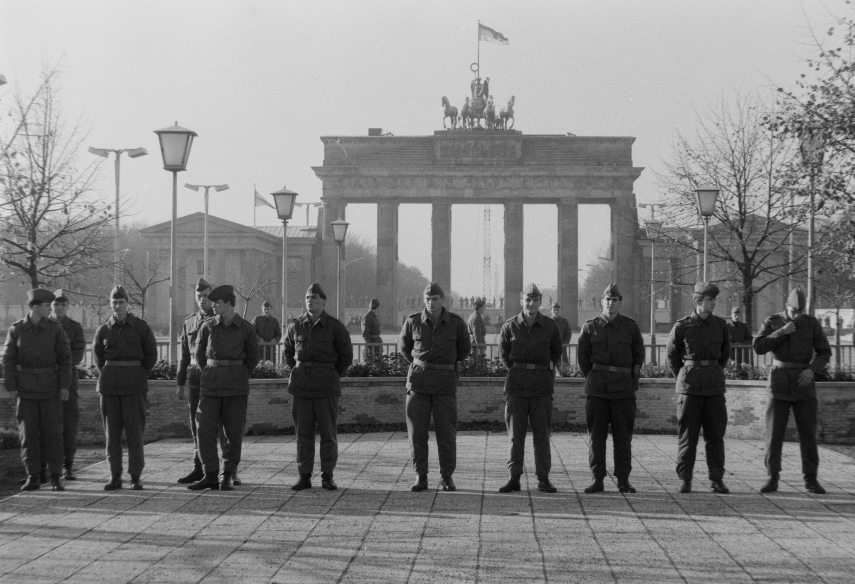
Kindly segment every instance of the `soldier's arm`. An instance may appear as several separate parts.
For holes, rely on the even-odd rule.
[[[500,334],[500,342],[499,346],[500,350],[500,358],[504,365],[509,369],[514,365],[510,358],[511,346],[511,328],[510,324],[506,322],[502,327]]]
[[[295,354],[295,336],[296,324],[290,323],[287,328],[283,344],[283,356],[287,365],[292,368],[296,365]]]
[[[460,362],[464,361],[471,351],[471,341],[466,324],[460,317],[457,321],[457,354],[456,361]]]
[[[335,337],[334,342],[337,355],[336,369],[340,377],[344,374],[352,363],[353,359],[353,351],[349,333],[343,323],[337,322]]]
[[[682,336],[682,331],[680,331],[680,322],[674,324],[668,338],[666,349],[666,354],[669,367],[676,378],[683,365],[684,342]]]
[[[207,361],[207,357],[206,353],[209,340],[210,330],[204,323],[200,328],[198,332],[197,342],[195,352],[195,358],[200,369],[204,368]]]
[[[410,320],[408,318],[403,324],[400,336],[401,354],[408,363],[412,363],[413,358],[412,353],[414,346],[410,324]]]
[[[779,318],[773,317],[766,318],[757,337],[753,341],[753,346],[754,350],[758,355],[762,355],[777,348],[783,340],[784,336],[779,336],[775,333],[782,323]]]
[[[282,328],[277,318],[273,319],[274,328],[273,341],[277,343],[279,342],[282,336]]]
[[[592,359],[591,354],[592,350],[590,336],[590,328],[588,324],[584,324],[578,339],[577,354],[577,362],[584,376],[587,377],[592,367]]]
[[[720,357],[718,361],[721,366],[725,367],[727,363],[730,359],[730,345],[731,343],[726,324],[722,320],[723,337]]]
[[[831,357],[831,350],[829,342],[819,322],[815,321],[814,325],[813,340],[813,347],[815,354],[810,364],[810,368],[817,374],[821,373],[827,365]]]
[[[258,340],[254,330],[251,326],[246,328],[246,333],[244,339],[244,355],[245,353],[244,363],[250,377],[259,360],[259,349]]]
[[[572,337],[572,331],[568,320],[567,322],[565,318],[566,325],[564,329],[563,338],[561,340],[563,344],[570,344]]]
[[[187,322],[186,319],[182,327],[182,332],[179,340],[180,352],[180,357],[177,365],[176,380],[176,384],[183,387],[186,383],[187,377],[187,371],[191,358],[190,352],[189,337],[187,329]]]
[[[55,350],[57,359],[59,388],[67,390],[70,386],[71,382],[72,368],[72,357],[70,343],[68,338],[62,326],[58,324],[57,329],[58,330],[55,341]]]
[[[645,356],[645,348],[643,339],[639,328],[637,325],[633,327],[631,341],[631,348],[633,360],[633,367],[635,373],[636,369],[640,375],[640,369],[644,362]]]
[[[145,329],[142,333],[143,356],[142,363],[143,368],[147,371],[151,371],[157,361],[158,356],[157,347],[157,343],[151,328],[148,324],[144,324]]]
[[[69,340],[71,353],[72,367],[75,367],[81,363],[85,355],[86,343],[82,326],[76,323],[72,328]]]
[[[550,347],[551,361],[556,368],[560,364],[563,351],[563,343],[557,325],[553,325],[550,337]]]
[[[17,392],[17,387],[18,373],[17,369],[18,337],[15,325],[9,327],[5,342],[3,359],[5,387],[10,393]]]
[[[105,350],[103,344],[104,336],[106,335],[104,325],[100,325],[97,330],[92,342],[92,350],[96,366],[99,370],[103,369],[105,360],[104,357]]]

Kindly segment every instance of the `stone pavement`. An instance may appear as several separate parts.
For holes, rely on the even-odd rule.
[[[173,481],[188,470],[191,451],[188,441],[168,440],[146,445],[145,490],[105,493],[101,488],[109,473],[104,462],[85,469],[63,494],[44,489],[0,500],[0,582],[153,583],[275,582],[279,583],[608,582],[855,582],[855,459],[821,448],[821,480],[830,492],[824,496],[808,495],[801,486],[797,444],[785,443],[781,492],[766,497],[756,492],[764,479],[761,442],[727,439],[728,473],[724,479],[733,493],[722,496],[708,492],[702,449],[693,494],[679,495],[673,467],[676,445],[674,436],[636,435],[632,481],[640,492],[622,496],[608,480],[606,493],[586,496],[581,490],[589,483],[585,436],[571,433],[554,434],[552,479],[560,491],[552,495],[539,493],[530,466],[520,493],[501,495],[495,491],[506,480],[507,437],[499,432],[461,432],[458,447],[457,492],[408,492],[412,479],[405,433],[341,434],[336,493],[316,488],[296,494],[287,487],[295,479],[294,436],[246,437],[240,472],[244,485],[229,493],[192,493]],[[529,440],[527,462],[533,460]]]

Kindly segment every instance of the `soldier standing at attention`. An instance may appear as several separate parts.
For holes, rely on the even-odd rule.
[[[602,314],[586,322],[582,329],[578,343],[578,363],[586,379],[586,421],[589,438],[589,462],[594,482],[584,489],[585,493],[603,492],[606,473],[606,442],[610,424],[612,430],[614,453],[614,475],[617,480],[619,492],[635,494],[636,490],[629,482],[632,458],[631,446],[636,410],[636,394],[645,352],[643,341],[638,325],[634,320],[620,314],[622,296],[616,284],[611,282],[603,291]]]
[[[473,355],[483,355],[485,352],[486,330],[486,326],[483,315],[485,301],[480,298],[474,299],[474,309],[467,320],[467,324]]]
[[[456,491],[456,486],[452,477],[456,467],[457,404],[456,395],[459,367],[470,351],[470,338],[466,324],[461,317],[446,310],[443,306],[445,295],[439,284],[432,282],[424,290],[424,310],[407,316],[402,328],[400,340],[402,356],[410,363],[407,376],[406,418],[412,463],[418,478],[410,490],[418,492],[428,489],[428,445],[430,421],[433,416],[441,476],[440,487],[445,491]]]
[[[61,326],[49,318],[53,293],[43,289],[33,289],[28,292],[29,315],[12,324],[6,337],[3,359],[6,389],[17,406],[16,415],[20,437],[21,458],[28,477],[20,490],[29,492],[40,488],[40,470],[45,459],[54,492],[65,490],[60,478],[63,454],[62,433],[62,403],[68,399],[71,373],[71,354],[68,340]]]
[[[296,491],[310,488],[315,456],[315,432],[320,433],[320,459],[322,487],[327,490],[338,489],[333,477],[338,457],[337,432],[337,422],[341,392],[340,379],[352,362],[353,352],[349,333],[342,323],[325,312],[326,295],[319,283],[313,283],[306,291],[305,300],[306,312],[288,327],[284,342],[284,358],[287,365],[292,369],[287,391],[293,395],[291,409],[297,440],[297,464],[300,478],[291,488]]]
[[[95,363],[100,372],[96,390],[100,393],[100,406],[106,435],[107,455],[112,478],[104,486],[104,490],[111,491],[122,488],[122,433],[126,437],[128,448],[128,468],[133,490],[139,490],[143,488],[140,478],[144,465],[143,435],[145,426],[148,385],[148,374],[157,360],[157,344],[149,325],[143,320],[129,313],[129,297],[122,285],[115,285],[109,294],[113,315],[97,328],[92,344]]]
[[[201,371],[199,404],[196,415],[198,448],[204,474],[202,478],[187,487],[192,490],[217,489],[225,491],[233,490],[233,475],[241,459],[242,439],[246,416],[250,376],[258,361],[258,343],[254,328],[235,312],[235,295],[232,285],[222,285],[213,289],[208,296],[213,305],[215,316],[202,322],[196,342],[195,359]],[[221,429],[225,434],[226,441],[222,445],[223,470],[222,481],[219,480],[219,461],[217,442]]]
[[[763,493],[778,491],[781,466],[782,446],[791,408],[798,431],[805,488],[814,494],[823,494],[827,491],[817,481],[819,458],[816,438],[817,420],[817,404],[815,376],[824,370],[831,356],[831,350],[825,334],[816,318],[805,313],[805,295],[801,289],[795,288],[790,292],[784,312],[774,314],[764,321],[761,331],[754,341],[754,349],[761,355],[771,351],[774,357],[768,380],[771,395],[766,412],[766,450],[765,463],[769,478],[761,489]]]
[[[379,355],[382,347],[370,345],[382,344],[381,329],[380,323],[375,311],[380,305],[378,298],[372,298],[370,301],[370,308],[362,318],[361,321],[363,339],[366,344],[366,356],[371,355]]]
[[[724,437],[728,419],[725,394],[726,389],[723,369],[729,358],[729,336],[726,322],[713,314],[719,289],[712,283],[700,282],[695,285],[693,297],[694,311],[674,324],[667,343],[666,353],[670,368],[676,378],[676,390],[679,395],[677,409],[678,435],[678,451],[676,471],[682,482],[679,490],[682,494],[691,492],[693,471],[700,432],[703,427],[707,463],[712,491],[725,495],[730,492],[723,482],[725,458]]]
[[[265,300],[262,304],[262,314],[253,318],[252,325],[260,342],[269,343],[279,343],[282,336],[282,328],[278,320],[271,314],[272,310],[271,302]],[[277,348],[266,344],[263,348],[262,358],[276,363]]]
[[[86,348],[86,343],[82,325],[66,315],[69,300],[61,289],[54,291],[54,299],[51,305],[52,310],[51,319],[59,323],[62,327],[70,344],[71,358],[71,373],[69,389],[69,398],[62,403],[63,424],[64,470],[63,479],[68,480],[76,480],[73,465],[76,452],[79,415],[79,401],[78,388],[79,382],[76,368],[82,361]]]
[[[569,322],[564,317],[560,316],[560,306],[557,302],[553,302],[551,306],[551,317],[558,327],[559,335],[562,345],[562,362],[567,362],[569,359],[568,351],[572,336],[572,332]]]
[[[500,356],[508,371],[504,389],[506,398],[505,419],[510,441],[508,465],[510,480],[498,490],[503,493],[521,490],[520,479],[523,472],[526,430],[531,426],[533,439],[536,475],[538,479],[538,490],[554,494],[557,490],[549,480],[551,465],[550,439],[554,386],[554,367],[561,361],[562,347],[557,327],[553,320],[539,313],[543,295],[535,284],[529,284],[520,295],[521,313],[503,323],[500,335]]]

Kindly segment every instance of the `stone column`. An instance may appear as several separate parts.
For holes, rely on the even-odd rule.
[[[636,238],[638,226],[634,195],[630,194],[617,198],[610,206],[611,212],[611,227],[614,273],[615,280],[624,297],[621,309],[622,313],[640,322],[640,313],[638,308],[642,299],[640,294],[635,289],[639,264],[641,259],[636,252],[637,248]]]
[[[520,311],[519,296],[523,288],[523,204],[519,202],[504,203],[504,231],[505,235],[504,268],[504,311],[505,319],[509,318]]]
[[[558,250],[557,256],[558,266],[558,288],[557,295],[562,313],[574,329],[574,338],[579,330],[578,288],[578,201],[575,199],[563,200],[558,203]]]
[[[432,280],[439,283],[449,294],[451,291],[451,230],[452,218],[450,202],[432,203]]]
[[[380,303],[378,311],[378,317],[383,327],[389,329],[400,330],[400,324],[398,320],[396,311],[398,291],[397,274],[398,252],[398,213],[399,201],[379,201],[377,211],[377,244],[376,295]]]

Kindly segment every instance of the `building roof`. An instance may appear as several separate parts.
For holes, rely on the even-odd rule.
[[[249,226],[238,223],[209,214],[208,219],[209,232],[216,233],[230,232],[235,233],[254,234],[281,239],[283,229],[282,225],[274,226]],[[318,229],[314,226],[294,226],[288,225],[288,239],[316,240]],[[201,225],[204,221],[204,212],[197,212],[177,218],[177,229],[195,224]],[[170,229],[170,222],[168,221],[142,228],[140,232],[145,235],[155,235],[168,234]]]

